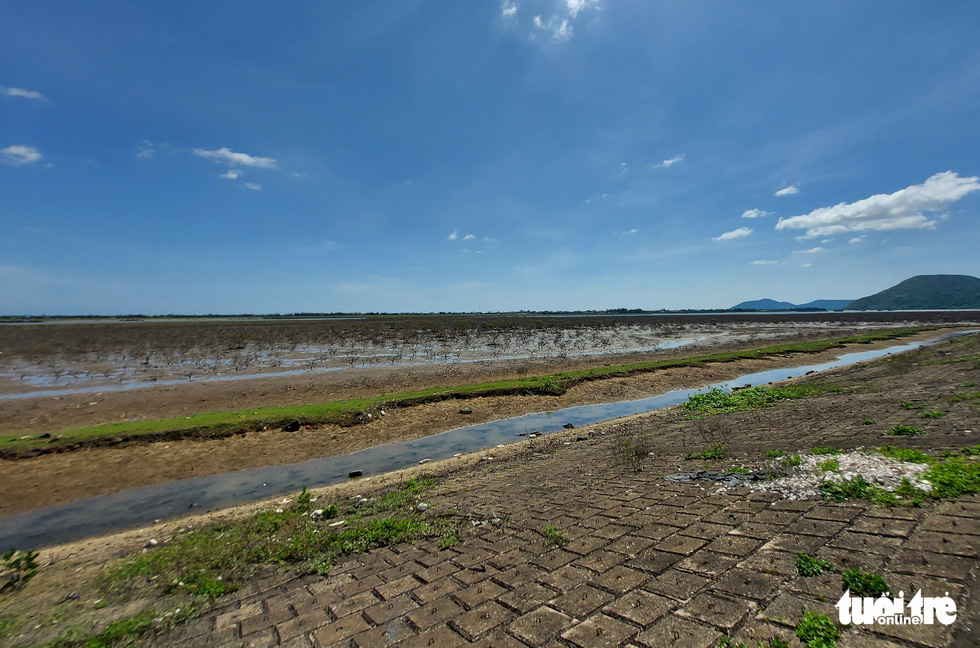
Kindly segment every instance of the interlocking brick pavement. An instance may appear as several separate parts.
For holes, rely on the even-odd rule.
[[[298,576],[270,569],[201,618],[153,641],[158,648],[273,646],[316,648],[387,646],[593,647],[714,646],[722,636],[751,644],[778,636],[798,646],[793,630],[806,609],[837,617],[834,604],[842,593],[840,573],[801,578],[794,569],[798,551],[830,560],[840,569],[859,566],[881,572],[894,589],[955,598],[959,617],[953,625],[852,627],[845,631],[840,646],[979,646],[980,497],[972,496],[919,509],[885,509],[862,502],[791,501],[745,488],[723,491],[715,483],[667,483],[663,475],[699,468],[703,463],[683,461],[683,452],[717,441],[717,428],[739,431],[725,440],[738,456],[715,464],[716,469],[759,458],[762,450],[776,447],[794,451],[818,445],[881,445],[883,439],[836,405],[843,398],[860,398],[860,410],[886,426],[906,420],[909,413],[894,406],[898,395],[861,394],[816,396],[755,418],[745,412],[713,417],[709,422],[685,422],[681,416],[653,415],[583,437],[574,435],[525,441],[526,452],[439,477],[431,515],[452,515],[470,530],[460,545],[440,550],[433,539],[349,557],[324,576]],[[959,419],[930,421],[929,437],[908,441],[918,447],[960,447],[967,424],[980,431],[976,418],[957,410]],[[957,373],[944,382],[937,367],[929,367],[924,382],[909,381],[905,388],[919,400],[940,399]],[[636,464],[623,458],[622,437],[647,432],[656,454]],[[548,544],[540,532],[546,524],[560,528],[567,543],[559,547]],[[869,379],[852,370],[853,381]],[[780,420],[808,424],[780,426]]]

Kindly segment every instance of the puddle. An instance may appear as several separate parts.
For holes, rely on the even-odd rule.
[[[551,412],[542,412],[467,426],[420,439],[370,448],[350,454],[313,460],[291,465],[259,468],[144,487],[29,512],[0,519],[0,550],[44,547],[122,529],[148,524],[152,521],[223,508],[297,491],[304,485],[313,488],[347,481],[350,472],[357,470],[368,476],[412,466],[424,459],[437,460],[526,439],[522,434],[559,432],[568,423],[580,428],[606,420],[656,410],[685,402],[691,394],[717,387],[726,390],[747,385],[760,385],[903,352],[977,331],[948,334],[931,340],[893,346],[885,349],[844,354],[831,362],[748,374],[699,389],[677,390],[638,400],[573,407]]]

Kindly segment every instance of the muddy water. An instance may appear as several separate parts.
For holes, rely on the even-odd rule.
[[[467,426],[425,438],[371,448],[345,455],[313,460],[286,466],[275,466],[170,482],[92,498],[0,519],[0,550],[43,547],[204,510],[218,509],[297,491],[304,485],[313,488],[346,481],[352,471],[360,471],[366,476],[408,467],[426,459],[437,460],[517,441],[531,434],[545,435],[562,430],[569,423],[579,428],[610,419],[651,411],[682,403],[692,394],[704,389],[686,389],[637,400],[575,407],[549,412],[543,412]],[[946,340],[967,333],[952,333],[930,340],[894,346],[879,350],[844,354],[831,362],[748,374],[707,387],[729,390],[737,386],[758,385],[852,364]]]

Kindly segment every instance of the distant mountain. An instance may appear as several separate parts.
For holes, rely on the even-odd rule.
[[[830,311],[839,310],[843,310],[852,300],[840,300],[826,299],[824,300],[816,300],[797,306],[797,308],[817,308]]]
[[[743,302],[731,308],[734,310],[782,310],[805,309],[842,310],[852,300],[817,300],[804,304],[795,304],[788,302],[777,301],[770,299],[761,299]]]
[[[980,278],[964,275],[918,275],[876,294],[853,301],[846,306],[845,310],[911,310],[934,309],[980,309]]]

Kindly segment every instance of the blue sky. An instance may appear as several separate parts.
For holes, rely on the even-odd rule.
[[[635,2],[603,0],[316,2],[55,2],[36,0],[0,5],[0,314],[320,312],[724,307],[761,296],[790,301],[865,296],[919,273],[980,274],[980,39],[980,4],[973,2]]]

